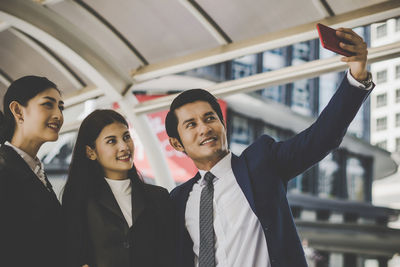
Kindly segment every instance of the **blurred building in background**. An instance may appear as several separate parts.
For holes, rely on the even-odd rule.
[[[370,68],[377,86],[371,96],[371,143],[376,145],[392,153],[392,156],[399,164],[400,160],[400,57],[372,64]],[[373,203],[379,205],[400,209],[400,172],[394,174],[378,181],[373,182]],[[371,46],[374,47],[381,45],[393,43],[400,40],[400,17],[377,23],[371,25]],[[400,267],[400,256],[390,264],[392,266]],[[391,222],[391,226],[400,229],[400,219],[395,222]]]

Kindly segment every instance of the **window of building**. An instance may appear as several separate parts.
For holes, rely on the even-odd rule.
[[[376,34],[377,38],[381,38],[387,35],[387,26],[385,22],[384,24],[382,24],[378,26],[377,26],[376,30]]]
[[[396,89],[396,100],[395,98],[396,103],[400,102],[400,88],[398,89]]]
[[[377,83],[380,84],[378,83],[383,83],[387,81],[387,70],[384,70],[377,72]]]
[[[376,121],[376,129],[377,131],[386,130],[387,128],[387,117],[381,117],[383,118],[378,118]]]
[[[294,44],[293,47],[293,60],[292,64],[295,65],[296,65],[297,62],[302,61],[309,61],[311,56],[310,53],[311,49],[310,48],[310,44],[307,40],[307,42],[303,42]]]
[[[398,18],[396,18],[395,23],[395,31],[400,31],[400,17]]]
[[[381,148],[386,150],[387,148],[387,141],[385,140],[383,141],[377,142],[376,145],[377,146]]]
[[[397,65],[395,69],[395,77],[396,79],[400,79],[400,65]]]
[[[313,172],[314,174],[315,167],[312,167],[312,168],[290,180],[288,183],[287,187],[287,191],[290,193],[301,193],[310,194],[312,193],[313,181],[314,177]]]
[[[335,196],[334,187],[335,177],[337,174],[338,169],[339,171],[339,166],[337,162],[333,159],[333,154],[331,153],[321,161],[318,165],[318,173],[319,171],[318,180],[318,196],[320,197],[324,197],[328,198],[333,197]]]
[[[396,113],[395,118],[395,125],[396,127],[400,127],[400,113]]]
[[[232,130],[230,139],[230,148],[234,153],[239,154],[250,144],[254,141],[254,131],[252,125],[251,120],[245,117],[240,116],[241,115],[236,115],[236,114],[232,116]]]
[[[380,107],[388,105],[387,104],[387,94],[385,93],[383,94],[377,95],[376,100],[376,107]]]
[[[396,144],[395,150],[396,152],[400,152],[400,138],[399,137],[395,139],[395,146]]]
[[[313,81],[309,80],[299,80],[301,81],[296,81],[293,83],[292,92],[292,99],[291,108],[297,112],[303,115],[310,116],[312,113],[310,100],[311,96],[310,83]]]
[[[362,165],[362,163],[360,159],[355,157],[349,157],[347,160],[346,168],[347,188],[348,199],[351,200],[360,201],[364,201],[365,199],[365,192],[364,188],[365,178],[365,171]]]
[[[252,75],[256,73],[257,60],[256,55],[249,55],[239,58],[238,58],[232,61],[232,77],[233,79],[237,79],[245,77]]]

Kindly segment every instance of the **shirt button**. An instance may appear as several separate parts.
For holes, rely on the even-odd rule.
[[[130,244],[129,241],[124,241],[123,243],[123,247],[126,248],[130,248]]]

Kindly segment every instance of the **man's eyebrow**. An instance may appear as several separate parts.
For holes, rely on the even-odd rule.
[[[203,116],[205,117],[206,116],[213,115],[216,113],[212,111],[208,111],[210,112],[206,112]]]
[[[191,119],[188,119],[182,122],[182,125],[186,124],[186,123],[194,121],[194,118],[189,118]]]

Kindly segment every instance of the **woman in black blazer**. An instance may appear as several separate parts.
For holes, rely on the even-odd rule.
[[[157,186],[145,184],[140,178],[133,162],[134,146],[126,120],[117,112],[110,110],[96,110],[84,119],[80,127],[72,158],[69,173],[62,200],[67,226],[67,256],[68,266],[73,267],[89,266],[94,267],[173,267],[174,243],[172,204],[166,189]]]
[[[8,88],[3,100],[4,114],[0,112],[0,212],[1,216],[0,223],[0,266],[20,267],[33,266],[48,267],[63,266],[63,260],[64,244],[61,211],[61,207],[43,170],[42,162],[35,156],[42,144],[48,141],[54,141],[58,139],[58,133],[63,122],[63,104],[60,93],[56,85],[44,77],[30,76],[25,76],[13,82]]]

